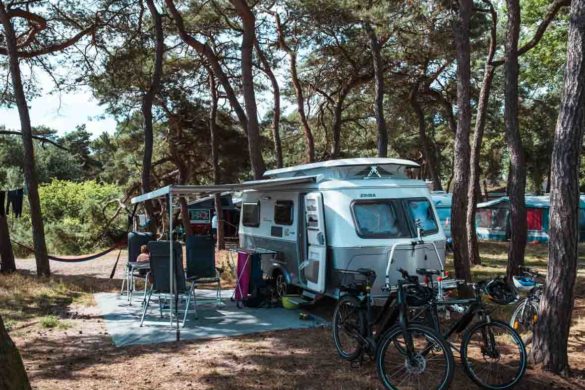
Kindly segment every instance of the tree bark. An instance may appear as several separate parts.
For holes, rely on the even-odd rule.
[[[453,240],[455,273],[457,279],[471,280],[470,266],[468,256],[466,220],[466,214],[468,202],[467,191],[469,184],[469,170],[470,148],[469,139],[471,127],[471,107],[470,103],[471,93],[471,86],[470,79],[471,75],[470,58],[470,18],[473,6],[473,0],[459,0],[458,14],[454,26],[454,30],[457,64],[457,96],[458,116],[457,131],[455,136],[454,155],[453,188],[453,202],[451,220],[452,224],[451,231]]]
[[[147,193],[151,191],[151,180],[153,145],[153,118],[152,109],[155,96],[159,92],[163,69],[164,45],[164,36],[162,22],[162,18],[155,5],[153,0],[146,0],[147,6],[152,17],[155,33],[155,59],[151,82],[149,87],[142,99],[142,109],[144,132],[144,149],[141,179],[142,183],[141,189],[143,194]],[[154,212],[154,207],[151,201],[145,201],[145,207],[146,213],[150,221],[150,230],[155,234],[157,230],[157,224]]]
[[[505,85],[505,93],[504,116],[506,140],[510,157],[510,167],[508,192],[510,203],[511,236],[508,254],[507,279],[511,281],[513,275],[519,274],[519,268],[524,262],[525,247],[527,242],[527,218],[525,206],[526,166],[519,126],[518,115],[518,77],[519,73],[518,54],[518,44],[520,25],[520,7],[519,0],[507,0],[508,14],[506,45],[506,61],[504,65]]]
[[[569,34],[563,96],[556,126],[551,165],[551,193],[548,270],[533,342],[532,357],[536,363],[542,363],[544,369],[564,375],[569,375],[567,346],[574,305],[574,289],[577,272],[579,229],[578,213],[579,203],[579,170],[585,125],[585,0],[573,0],[571,5]]]
[[[374,111],[377,128],[377,153],[378,157],[387,157],[388,153],[388,132],[386,122],[384,116],[384,76],[382,59],[381,54],[381,48],[375,30],[368,22],[364,26],[369,38],[369,43],[372,56],[372,61],[374,70],[375,90],[375,98]]]
[[[418,95],[419,83],[417,82],[412,88],[409,95],[409,100],[418,120],[419,134],[419,138],[421,145],[424,158],[426,163],[425,165],[433,184],[433,191],[440,191],[443,189],[438,172],[438,163],[435,154],[432,150],[426,131],[426,123],[423,110],[418,100]]]
[[[241,61],[242,85],[246,114],[248,121],[247,125],[248,147],[253,174],[255,179],[261,179],[265,170],[265,164],[262,156],[261,143],[257,113],[257,107],[253,79],[253,53],[254,43],[256,39],[255,34],[255,17],[245,0],[230,0],[235,9],[242,21],[243,31],[241,49]]]
[[[479,96],[474,133],[473,135],[470,164],[470,177],[468,193],[469,202],[466,215],[467,237],[469,259],[470,263],[476,265],[481,264],[481,259],[479,254],[478,241],[475,222],[476,216],[476,208],[478,201],[478,194],[480,194],[480,154],[484,131],[491,86],[495,71],[495,67],[491,64],[496,50],[497,14],[490,0],[482,0],[488,6],[491,16],[490,42],[481,86]]]
[[[7,216],[0,216],[0,273],[10,273],[16,271],[16,267],[15,262],[14,255],[10,238],[10,234],[7,220]]]
[[[291,79],[295,92],[296,97],[297,109],[303,128],[305,140],[307,146],[306,153],[307,162],[313,162],[315,158],[314,138],[304,108],[305,102],[302,88],[297,71],[297,53],[287,44],[282,24],[281,23],[279,15],[274,13],[278,35],[278,40],[280,48],[288,54],[290,63]]]
[[[31,221],[37,271],[38,276],[50,276],[50,268],[45,239],[44,226],[38,188],[38,181],[36,173],[32,130],[28,107],[23,87],[17,49],[17,45],[16,38],[12,23],[7,13],[4,3],[0,0],[0,21],[3,25],[5,41],[9,59],[9,65],[15,101],[18,109],[21,127],[24,156],[23,169],[27,187],[30,207]]]
[[[209,85],[211,97],[211,106],[209,120],[211,151],[212,164],[213,170],[214,184],[221,184],[221,172],[219,162],[217,126],[218,95],[215,80],[213,74],[209,74]],[[225,250],[224,224],[223,213],[221,202],[221,194],[219,193],[214,196],[215,211],[217,216],[218,226],[217,224],[216,242],[218,250]]]
[[[256,52],[262,65],[261,69],[268,77],[271,83],[273,93],[274,105],[274,110],[272,126],[272,132],[275,156],[277,168],[282,168],[283,164],[282,145],[280,135],[280,118],[281,114],[280,101],[280,90],[278,82],[272,70],[269,62],[260,47],[257,39],[255,43]]]
[[[3,367],[0,371],[0,389],[21,390],[26,390],[31,389],[28,378],[20,353],[6,330],[1,315],[0,318],[0,367]]]

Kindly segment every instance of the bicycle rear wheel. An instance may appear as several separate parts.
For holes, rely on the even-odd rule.
[[[525,298],[515,309],[511,317],[509,325],[519,334],[525,344],[527,345],[531,343],[533,334],[534,328],[538,319],[538,308],[536,302],[530,301],[529,299]]]
[[[466,373],[476,384],[489,389],[505,389],[510,388],[518,383],[525,373],[527,361],[525,346],[517,332],[504,322],[496,321],[487,322],[483,321],[476,324],[467,331],[463,338],[461,349],[461,359]]]
[[[361,355],[363,350],[363,340],[366,334],[366,317],[364,311],[361,307],[361,303],[356,297],[349,295],[344,295],[338,302],[335,308],[332,327],[333,333],[333,337],[338,354],[345,360],[353,361]]]
[[[404,332],[400,326],[396,325],[384,333],[378,345],[376,356],[376,366],[379,377],[386,389],[396,389],[400,388],[425,390],[438,389],[447,389],[453,379],[454,367],[454,359],[450,347],[430,328],[417,324],[411,324],[405,329],[412,338],[413,346],[413,352],[411,356],[407,356],[407,350]]]

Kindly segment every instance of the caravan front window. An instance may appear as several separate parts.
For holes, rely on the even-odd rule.
[[[420,221],[420,226],[423,230],[423,235],[434,234],[438,232],[438,226],[434,216],[433,210],[430,203],[427,199],[418,199],[414,200],[408,200],[408,208],[413,221]]]
[[[260,224],[260,203],[244,203],[242,206],[242,222],[244,226],[251,227],[258,227]]]
[[[357,230],[359,236],[363,238],[401,238],[410,236],[408,228],[398,216],[397,209],[392,201],[387,200],[385,201],[361,201],[353,203],[353,212]]]

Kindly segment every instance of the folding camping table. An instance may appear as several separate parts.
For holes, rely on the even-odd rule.
[[[236,279],[236,286],[232,294],[231,299],[237,302],[237,306],[240,307],[240,302],[244,299],[243,297],[248,293],[244,294],[244,289],[241,283],[245,276],[244,274],[248,266],[250,260],[252,256],[257,254],[261,256],[268,255],[272,256],[273,260],[278,253],[278,252],[271,250],[261,248],[251,249],[239,248],[234,249],[229,249],[230,256],[229,257],[231,265],[234,270],[235,275]],[[233,255],[236,254],[236,260],[239,253],[245,253],[246,257],[244,262],[241,268],[238,273],[238,266],[237,262],[233,260]],[[239,295],[240,299],[237,299]]]

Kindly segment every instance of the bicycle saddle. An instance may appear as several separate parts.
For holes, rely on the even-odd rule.
[[[417,268],[416,271],[417,274],[423,276],[431,277],[434,275],[441,275],[441,273],[439,270],[435,270],[423,268]]]

